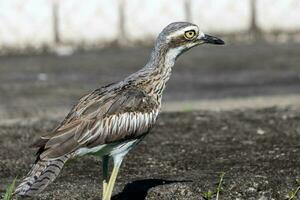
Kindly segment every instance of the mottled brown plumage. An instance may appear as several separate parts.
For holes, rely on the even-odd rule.
[[[183,52],[193,47],[206,42],[221,44],[221,40],[206,35],[200,32],[197,26],[186,22],[178,22],[171,24],[164,29],[158,37],[148,63],[140,70],[120,82],[111,84],[100,88],[87,95],[83,96],[59,126],[52,131],[44,135],[36,142],[31,146],[39,148],[36,161],[31,170],[21,184],[16,189],[15,194],[32,196],[40,192],[51,182],[56,178],[62,168],[64,163],[70,158],[76,156],[94,153],[103,157],[104,180],[103,185],[103,199],[109,200],[117,173],[119,167],[123,158],[131,148],[135,146],[149,131],[153,127],[161,106],[162,93],[169,78],[171,73],[171,69],[174,64],[177,57]],[[114,168],[108,186],[107,183],[107,164],[110,157],[114,159]]]
[[[160,105],[155,99],[133,85],[126,85],[123,87],[111,90],[104,88],[95,91],[92,93],[80,99],[79,103],[74,107],[63,123],[52,132],[41,137],[37,144],[42,144],[41,148],[44,150],[40,153],[40,159],[52,159],[73,152],[82,147],[93,147],[109,143],[122,141],[128,139],[135,139],[148,131],[154,123],[154,112],[158,112]],[[142,125],[137,129],[130,130],[129,127],[121,126],[120,121],[124,115],[130,113],[134,116],[141,114],[146,115],[147,113],[153,115],[153,119],[149,123]],[[105,124],[108,129],[104,132],[99,132],[98,128],[104,124]],[[113,124],[118,124],[118,130],[113,130]]]

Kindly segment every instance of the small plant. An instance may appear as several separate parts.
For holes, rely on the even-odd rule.
[[[297,184],[297,188],[293,190],[288,193],[288,200],[296,200],[297,198],[297,193],[299,192],[300,188],[300,179],[297,179],[296,182]]]
[[[222,185],[223,180],[225,173],[226,172],[221,172],[220,175],[219,183],[218,184],[216,196],[216,200],[219,200],[219,196],[221,191],[223,190]]]
[[[15,186],[16,180],[17,179],[16,177],[13,181],[8,187],[4,196],[4,199],[2,200],[11,200],[12,199],[12,195],[15,189],[16,184]]]
[[[222,187],[224,175],[225,175],[225,172],[221,172],[219,177],[219,181],[217,185],[217,189],[216,187],[215,191],[213,191],[209,190],[202,195],[202,197],[206,200],[210,200],[215,196],[216,196],[215,200],[219,200],[219,198],[220,194],[223,189]]]
[[[206,200],[211,200],[213,198],[214,192],[213,192],[210,190],[209,190],[203,194],[203,198]]]

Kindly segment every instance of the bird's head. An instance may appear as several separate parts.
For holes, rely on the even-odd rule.
[[[162,45],[166,47],[167,49],[173,51],[176,56],[176,57],[182,53],[194,47],[205,43],[219,45],[223,45],[224,41],[216,37],[206,34],[199,30],[198,26],[194,24],[187,22],[175,22],[170,24],[166,27],[163,30],[159,35],[156,42],[157,45]]]

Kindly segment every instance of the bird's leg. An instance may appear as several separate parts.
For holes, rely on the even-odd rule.
[[[103,177],[103,181],[102,179],[103,184],[102,193],[102,199],[104,199],[104,196],[107,188],[108,176],[108,172],[109,160],[109,156],[105,155],[102,160],[103,160],[102,167],[103,167],[102,169],[103,175],[102,175]]]
[[[120,167],[123,159],[125,155],[125,154],[121,155],[115,155],[113,158],[113,164],[114,164],[112,172],[110,178],[109,182],[106,188],[105,193],[103,200],[110,200],[111,198],[112,193],[115,183],[118,173]]]

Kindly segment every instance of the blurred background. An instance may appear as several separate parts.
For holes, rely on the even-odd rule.
[[[223,110],[254,107],[283,106],[300,106],[300,44],[300,0],[157,0],[89,0],[85,1],[73,0],[0,0],[0,116],[4,119],[24,117],[34,117],[42,115],[63,116],[80,96],[102,85],[118,81],[142,67],[147,61],[154,39],[165,26],[174,21],[189,21],[198,25],[203,32],[219,36],[226,41],[226,46],[210,46],[206,45],[196,48],[179,58],[165,94],[164,111],[187,111],[201,109]]]

